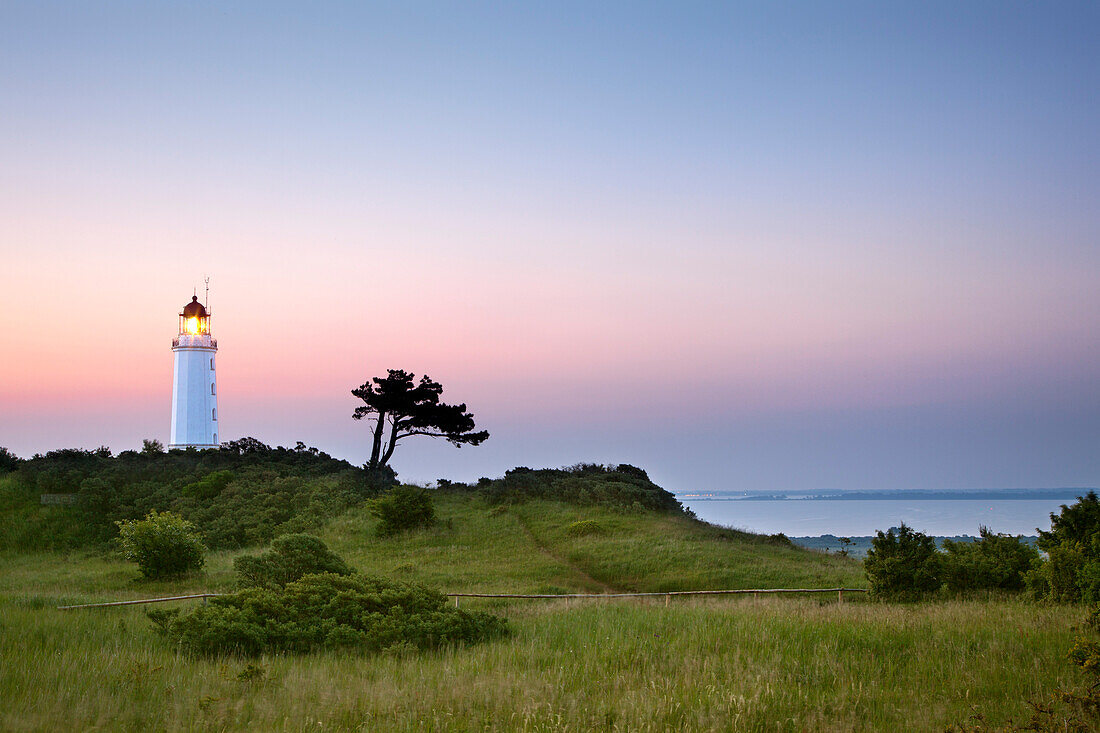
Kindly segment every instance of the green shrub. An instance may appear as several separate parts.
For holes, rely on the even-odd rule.
[[[380,536],[388,536],[407,530],[431,526],[435,523],[434,508],[430,495],[425,489],[400,484],[370,502],[369,509],[380,521],[377,530]]]
[[[142,574],[148,578],[161,578],[201,569],[204,564],[205,547],[200,536],[191,523],[172,513],[151,511],[144,520],[121,521],[116,523],[119,528],[119,540],[126,558],[137,563]]]
[[[207,500],[215,498],[235,477],[231,471],[225,470],[210,472],[199,480],[185,486],[181,491],[184,495]]]
[[[1026,575],[1039,561],[1039,552],[1023,541],[1021,537],[994,533],[985,527],[981,527],[979,540],[973,542],[944,540],[945,553],[941,557],[941,576],[947,588],[955,592],[971,590],[999,590],[1018,591],[1024,588]]]
[[[591,535],[603,534],[605,530],[603,526],[598,521],[589,519],[574,522],[568,526],[567,533],[569,536],[576,537]]]
[[[211,500],[183,496],[175,505],[203,531],[204,536],[212,547],[223,548],[245,547],[267,544],[276,536],[314,530],[345,509],[362,501],[356,486],[358,482],[357,472],[348,471],[317,477],[293,475],[283,476],[273,470],[253,470],[245,472],[236,471],[237,478]]]
[[[278,537],[272,543],[272,549],[259,556],[242,556],[235,559],[234,566],[240,587],[260,587],[279,588],[306,575],[329,573],[340,575],[350,575],[355,572],[338,556],[329,549],[321,539],[307,534],[291,534]]]
[[[485,478],[479,480],[474,489],[491,502],[520,502],[530,499],[548,499],[583,505],[599,505],[634,511],[646,510],[682,513],[686,512],[673,494],[653,483],[644,470],[627,464],[612,465],[579,464],[561,469],[534,469],[519,467],[508,471],[503,478],[492,480]],[[450,488],[456,488],[461,485],[455,484]]]
[[[892,528],[886,533],[878,531],[864,561],[864,567],[874,595],[885,598],[900,600],[913,600],[937,590],[941,584],[939,576],[939,560],[934,540],[926,534],[914,530],[903,523],[899,529]]]
[[[253,588],[211,599],[207,606],[199,606],[185,614],[161,611],[148,614],[168,640],[187,651],[206,654],[235,653],[254,655],[266,652],[304,652],[317,649],[348,648],[367,652],[436,648],[450,644],[471,644],[507,634],[506,622],[497,616],[477,611],[472,612],[450,606],[445,595],[418,584],[396,582],[372,576],[308,575],[281,588]]]
[[[361,485],[361,492],[367,495],[374,495],[393,488],[397,483],[397,474],[390,466],[383,466],[375,469],[363,469],[363,481]]]
[[[1048,553],[1048,559],[1028,576],[1028,584],[1035,596],[1057,602],[1100,601],[1100,500],[1095,492],[1089,492],[1070,506],[1062,505],[1059,515],[1051,514],[1051,528],[1050,532],[1039,530],[1038,547]]]
[[[20,459],[6,447],[0,447],[0,473],[4,473],[12,471],[19,467]]]

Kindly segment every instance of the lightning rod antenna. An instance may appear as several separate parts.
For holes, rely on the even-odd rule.
[[[209,276],[204,276],[205,286],[205,307],[209,312],[209,283],[210,279]]]

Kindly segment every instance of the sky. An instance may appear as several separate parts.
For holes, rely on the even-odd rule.
[[[218,339],[219,434],[293,446],[299,440],[359,464],[370,454],[367,425],[352,420],[353,388],[392,367],[432,376],[492,434],[483,446],[458,448],[425,438],[399,446],[392,463],[405,481],[499,476],[510,467],[632,462],[670,490],[1100,486],[1100,5],[1068,2],[406,3],[0,2],[0,301],[6,332],[0,343],[0,443],[24,457],[59,447],[139,448],[143,437],[168,441],[176,314],[209,275],[213,333]]]

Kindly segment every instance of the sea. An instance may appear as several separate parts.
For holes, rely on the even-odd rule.
[[[757,492],[713,492],[705,494],[681,494],[677,497],[702,520],[715,524],[763,534],[782,533],[791,537],[830,535],[845,536],[865,536],[903,524],[933,536],[978,535],[982,525],[995,532],[1033,537],[1039,529],[1050,530],[1050,513],[1058,513],[1063,504],[1071,504],[1090,489],[1039,490],[994,490],[947,492],[914,491],[880,492],[832,492],[816,494],[780,494]]]

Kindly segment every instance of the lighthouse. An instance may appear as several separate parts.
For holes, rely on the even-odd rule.
[[[174,368],[171,435],[168,448],[218,448],[217,386],[215,372],[215,357],[218,342],[211,335],[210,314],[194,295],[191,302],[185,305],[179,315],[179,334],[171,343],[174,354]]]

